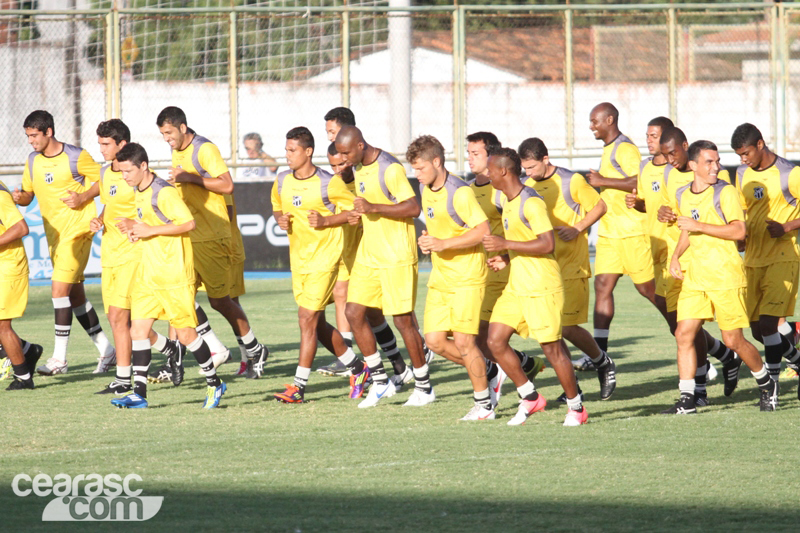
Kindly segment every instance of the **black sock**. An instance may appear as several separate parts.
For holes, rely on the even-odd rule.
[[[203,340],[199,335],[196,340],[186,347],[191,350],[196,360],[200,366],[206,378],[207,384],[206,385],[216,387],[222,384],[214,368],[210,350],[207,344]]]
[[[93,336],[101,332],[102,328],[99,322],[99,318],[95,309],[89,305],[88,299],[87,302],[77,308],[81,310],[85,306],[89,307],[88,311],[81,314],[73,309],[76,317],[81,325],[89,336]]]
[[[372,329],[376,339],[382,351],[387,357],[391,363],[395,374],[401,374],[405,371],[407,366],[397,346],[397,340],[392,330],[386,321],[384,323]]]
[[[535,361],[534,357],[528,355],[523,352],[517,350],[513,350],[519,359],[521,366],[523,370],[526,374],[530,372],[534,369],[535,365]]]
[[[389,381],[379,353],[372,354],[374,355],[364,357],[366,362],[366,363],[370,370],[370,374],[374,383],[381,384],[385,384]]]
[[[599,347],[599,348],[605,352],[607,352],[608,348],[608,337],[595,337],[595,340]]]
[[[539,395],[538,391],[534,391],[523,398],[525,400],[530,401],[534,401],[538,399]],[[579,393],[580,395],[580,390]]]
[[[498,365],[492,361],[486,359],[487,375],[487,381],[490,381],[496,377],[498,373]]]
[[[199,335],[204,335],[211,331],[211,329],[208,318],[202,307],[199,305],[197,303],[195,307],[198,325],[196,330]]]
[[[735,356],[734,352],[718,339],[714,339],[715,341],[713,345],[708,346],[707,354],[716,359],[724,365],[733,362]]]
[[[781,361],[783,353],[782,348],[783,338],[781,344],[765,345],[765,363],[768,373],[773,379],[777,380],[780,373],[781,365]]]
[[[768,372],[768,374],[760,378],[755,378],[759,389],[766,390],[771,390],[772,386],[772,380]]]
[[[132,354],[133,388],[133,392],[142,398],[146,398],[147,394],[147,374],[151,360],[151,352],[149,340],[139,341],[134,340]],[[142,343],[138,347],[137,343]]]
[[[26,363],[23,363],[19,365],[12,364],[13,372],[15,377],[21,381],[27,381],[32,379],[30,371]]]
[[[800,361],[800,353],[793,344],[789,341],[787,337],[781,335],[782,342],[781,343],[781,347],[782,357],[786,359],[789,363],[797,365]]]

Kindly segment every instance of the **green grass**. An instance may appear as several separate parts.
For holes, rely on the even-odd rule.
[[[617,362],[619,387],[611,400],[600,403],[594,374],[581,373],[591,422],[582,428],[562,428],[565,409],[552,402],[524,426],[512,428],[505,424],[515,411],[517,400],[511,384],[507,382],[497,421],[474,423],[457,422],[471,406],[470,386],[463,369],[438,358],[430,370],[438,401],[422,409],[402,408],[406,391],[372,409],[362,410],[346,398],[347,380],[312,375],[305,405],[282,405],[270,399],[294,374],[298,343],[296,311],[289,280],[249,282],[243,304],[259,337],[273,351],[265,378],[254,381],[233,377],[237,365],[224,365],[220,373],[230,387],[221,408],[207,413],[200,409],[205,385],[192,361],[183,386],[150,385],[148,411],[113,410],[107,397],[94,395],[111,377],[91,375],[97,352],[76,321],[70,345],[70,373],[57,377],[36,377],[36,391],[0,392],[4,426],[0,436],[3,453],[0,457],[0,531],[136,530],[141,531],[497,531],[689,531],[796,530],[798,404],[794,383],[785,383],[781,409],[772,415],[757,412],[754,380],[743,370],[741,386],[731,398],[723,398],[720,379],[708,389],[713,404],[696,416],[670,417],[656,415],[678,397],[674,342],[662,320],[625,279],[617,290],[617,314],[612,328],[611,351]],[[145,495],[165,497],[161,510],[151,521],[135,524],[42,523],[41,515],[48,498],[14,496],[9,486],[16,473],[139,474]],[[52,348],[52,312],[48,288],[32,288],[27,315],[14,325],[22,337],[45,345],[45,359]],[[551,368],[536,381],[541,394],[553,401],[561,392]],[[222,318],[206,307],[219,336],[238,354],[232,334]],[[101,308],[99,285],[86,287],[95,307]],[[533,342],[514,339],[515,345],[539,354]],[[417,311],[421,318],[424,301],[424,275]],[[332,359],[322,348],[315,367]]]

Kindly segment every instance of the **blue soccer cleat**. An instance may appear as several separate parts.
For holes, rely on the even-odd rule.
[[[203,407],[205,409],[212,409],[218,407],[222,396],[226,392],[227,386],[223,381],[218,387],[208,386],[207,389],[206,398]]]
[[[148,408],[148,403],[146,399],[134,393],[132,393],[120,398],[115,398],[111,400],[111,404],[118,408],[122,409],[127,408],[131,409],[144,408]]]

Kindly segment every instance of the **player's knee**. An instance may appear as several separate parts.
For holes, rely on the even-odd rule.
[[[213,309],[221,313],[228,308],[230,303],[232,303],[229,297],[221,298],[209,298],[209,303]]]
[[[340,282],[335,284],[333,291],[333,296],[336,301],[342,301],[346,300],[347,296],[348,288],[347,283]]]
[[[468,335],[455,335],[454,338],[454,342],[457,349],[460,354],[464,354],[469,352],[473,350],[476,346],[475,337]]]
[[[685,323],[678,323],[677,327],[675,331],[675,335],[676,343],[680,346],[685,347],[694,345],[694,341],[696,333],[695,331]]]
[[[425,342],[428,348],[434,352],[440,354],[444,352],[444,339],[438,336],[426,335],[425,338]]]
[[[415,329],[414,322],[411,314],[395,315],[393,318],[393,322],[396,328],[402,332],[411,330]]]
[[[317,324],[316,323],[316,319],[318,315],[318,312],[313,311],[303,308],[299,308],[298,313],[298,319],[301,330],[315,329]]]
[[[345,315],[347,319],[349,324],[352,326],[363,323],[365,315],[365,307],[358,304],[347,303],[345,309]]]

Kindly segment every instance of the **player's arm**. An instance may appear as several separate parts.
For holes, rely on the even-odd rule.
[[[572,241],[589,228],[603,216],[607,211],[607,205],[603,200],[599,200],[595,206],[587,212],[585,216],[573,226],[558,226],[554,228],[558,233],[559,238],[566,242]]]
[[[168,236],[179,235],[187,233],[195,228],[195,221],[193,219],[180,224],[167,224],[152,226],[140,221],[133,221],[132,227],[128,233],[129,237],[134,240],[155,236]]]
[[[0,235],[0,246],[4,246],[24,237],[29,234],[29,227],[23,218],[7,229],[4,233]]]
[[[28,206],[32,201],[34,197],[33,191],[20,190],[16,187],[12,192],[12,198],[15,204],[24,206]]]
[[[690,217],[679,216],[677,220],[678,227],[682,230],[690,232],[702,233],[714,237],[727,240],[739,241],[744,239],[746,234],[745,223],[743,220],[734,220],[724,225],[709,224],[696,221]]]
[[[349,191],[340,176],[335,176],[329,182],[327,188],[328,197],[330,202],[335,205],[339,212],[331,215],[323,215],[315,210],[308,211],[308,222],[310,227],[317,229],[340,226],[349,223],[349,218],[354,207],[355,196]]]
[[[97,217],[93,218],[90,222],[90,231],[94,233],[98,232],[104,228],[104,219],[105,205],[101,212]]]
[[[191,173],[179,168],[174,167],[170,169],[170,177],[169,181],[172,183],[192,183],[209,191],[220,194],[232,194],[234,189],[233,181],[229,171],[227,171],[215,178],[205,178],[195,174]]]
[[[683,272],[680,262],[680,258],[690,245],[689,236],[689,231],[682,231],[671,260],[669,269],[672,276],[676,279],[684,279]]]
[[[595,187],[615,189],[627,192],[632,192],[637,185],[638,180],[638,176],[636,175],[624,178],[609,178],[602,176],[597,170],[590,170],[586,177],[589,184]]]
[[[552,253],[555,248],[555,242],[554,231],[551,230],[546,232],[538,234],[535,239],[527,241],[519,241],[509,240],[499,236],[491,235],[487,235],[483,237],[483,242],[484,246],[488,252],[492,252],[504,250],[514,251],[524,255],[537,256],[546,255]]]
[[[786,233],[787,233],[800,229],[800,218],[796,219],[790,220],[782,224],[776,221],[767,219],[766,223],[768,232],[772,238],[780,238]],[[800,167],[794,167],[790,173],[789,180],[789,191],[796,199],[800,193]]]
[[[409,198],[396,204],[374,204],[361,197],[357,197],[354,201],[354,212],[361,214],[377,214],[384,217],[397,219],[414,218],[418,217],[421,211],[421,207],[416,197]]]
[[[423,253],[440,252],[450,249],[463,249],[470,248],[479,244],[483,241],[484,236],[491,235],[491,230],[488,220],[485,220],[461,235],[449,238],[441,239],[428,235],[427,231],[423,230],[422,235],[417,241]]]
[[[95,182],[85,191],[80,193],[70,190],[67,191],[68,195],[60,199],[68,208],[77,209],[81,207],[98,196],[100,192],[99,187],[99,182]]]

